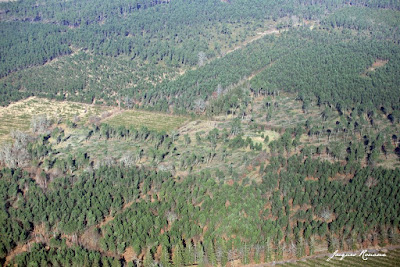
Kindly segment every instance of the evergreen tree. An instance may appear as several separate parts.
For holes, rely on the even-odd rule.
[[[173,252],[172,257],[173,266],[178,267],[179,267],[183,266],[183,262],[182,247],[180,243],[178,243],[174,248]]]

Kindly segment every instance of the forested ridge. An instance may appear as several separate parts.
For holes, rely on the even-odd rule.
[[[199,61],[198,54],[202,52],[211,59],[220,53],[220,43],[226,41],[235,41],[232,35],[233,27],[249,24],[253,27],[269,19],[276,21],[289,16],[288,26],[295,25],[296,21],[304,19],[321,19],[326,24],[334,27],[341,26],[339,17],[328,24],[330,17],[323,19],[321,13],[323,9],[334,10],[348,3],[340,1],[303,2],[289,1],[276,2],[252,1],[235,1],[228,3],[217,1],[204,1],[136,2],[116,1],[101,3],[71,1],[60,3],[45,2],[39,5],[31,1],[2,3],[2,33],[4,37],[2,46],[2,67],[1,76],[5,76],[16,70],[35,65],[41,65],[57,57],[68,54],[74,49],[81,49],[95,54],[109,57],[128,56],[133,59],[137,58],[157,64],[161,63],[173,66],[196,66]],[[13,100],[23,97],[28,93],[38,94],[46,92],[48,86],[33,86],[24,85],[24,90],[21,90],[21,85],[16,85],[11,89],[3,86],[11,86],[3,80],[2,101],[4,105]],[[136,94],[144,89],[127,87],[128,81],[116,80],[122,88],[126,88],[126,95]],[[354,8],[337,14],[351,18],[354,14],[345,14],[353,12],[358,15],[359,9]],[[376,7],[377,3],[373,1],[361,2],[356,1],[351,4]],[[358,24],[364,22],[357,19],[350,22],[356,29],[370,29],[372,25],[359,28]],[[379,7],[397,8],[396,2],[380,3]],[[89,94],[101,94],[101,88],[90,88]],[[226,65],[237,65],[229,59],[224,59]],[[279,43],[279,48],[284,49],[288,45]],[[233,83],[228,79],[224,79],[224,84]],[[166,110],[162,102],[157,107]],[[171,86],[179,87],[174,90],[182,90],[179,84]],[[78,86],[74,86],[75,92],[80,90]],[[389,21],[391,27],[397,24]],[[114,92],[107,92],[109,98]],[[69,94],[69,98],[73,98],[75,94]],[[247,35],[241,32],[241,38]],[[399,38],[393,35],[394,41]],[[161,87],[155,90],[164,91]],[[392,18],[395,14],[385,17]],[[64,88],[58,88],[59,93]],[[14,91],[11,97],[9,91]],[[263,62],[264,66],[269,62]],[[48,97],[54,97],[53,93]]]
[[[286,0],[273,1],[253,0],[189,0],[45,1],[22,0],[0,3],[0,136],[0,204],[0,264],[7,266],[234,266],[302,259],[323,253],[398,246],[400,241],[400,34],[400,1]],[[385,258],[386,266],[395,266],[395,262]]]

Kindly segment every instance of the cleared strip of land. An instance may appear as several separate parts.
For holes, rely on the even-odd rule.
[[[137,110],[127,110],[129,111],[124,111],[109,118],[105,122],[113,126],[124,126],[126,127],[133,126],[138,128],[143,127],[147,127],[148,129],[162,131],[170,131],[178,128],[184,124],[185,122],[189,120],[188,117],[170,115],[159,113]]]

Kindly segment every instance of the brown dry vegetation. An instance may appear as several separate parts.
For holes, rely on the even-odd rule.
[[[62,102],[34,97],[29,98],[13,103],[6,107],[0,107],[0,144],[11,139],[9,135],[12,130],[20,130],[25,131],[29,129],[31,120],[34,116],[44,114],[53,119],[60,118],[64,120],[73,120],[74,116],[79,116],[81,124],[86,123],[90,116],[98,115],[105,111],[112,110],[109,107],[97,106],[87,104],[71,102],[66,101]]]
[[[386,60],[378,59],[372,64],[372,66],[368,69],[372,71],[376,69],[377,68],[385,66],[388,62],[390,60]]]
[[[376,59],[374,63],[369,67],[368,66],[367,70],[360,76],[367,77],[367,74],[371,72],[374,72],[375,70],[384,66],[390,61],[388,60]]]
[[[132,262],[136,257],[137,259],[137,255],[132,247],[128,247],[122,255],[126,262]]]
[[[44,225],[39,225],[34,228],[30,235],[31,237],[27,242],[19,244],[7,255],[4,265],[5,266],[16,256],[24,252],[27,252],[34,243],[41,242],[47,242],[49,238],[48,239]]]

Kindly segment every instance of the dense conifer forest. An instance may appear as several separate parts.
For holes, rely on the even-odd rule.
[[[4,266],[240,266],[256,264],[275,264],[319,266],[313,257],[323,257],[336,251],[356,251],[365,249],[390,250],[392,254],[384,260],[385,266],[396,266],[400,258],[400,187],[400,2],[375,0],[150,0],[85,1],[18,0],[0,2],[0,263]],[[332,266],[344,266],[348,263],[336,260]],[[360,266],[366,262],[354,259],[353,264]]]

